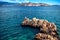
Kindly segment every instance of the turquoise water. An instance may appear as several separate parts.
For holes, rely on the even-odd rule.
[[[54,6],[46,7],[22,7],[18,6],[12,7],[13,6],[8,6],[6,7],[0,7],[0,40],[33,40],[33,39],[35,35],[36,34],[40,31],[37,29],[32,28],[28,27],[24,27],[20,26],[20,25],[23,20],[25,16],[31,19],[31,18],[35,17],[41,19],[45,19],[49,21],[49,22],[53,22],[57,25],[57,29],[59,30],[57,30],[59,35],[60,35],[59,31],[60,33],[60,7],[56,6],[58,7]]]

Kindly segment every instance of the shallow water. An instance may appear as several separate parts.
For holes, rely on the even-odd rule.
[[[38,31],[40,30],[28,27],[23,27],[20,25],[23,20],[25,16],[31,19],[31,18],[36,17],[36,18],[48,20],[50,22],[54,22],[57,26],[58,31],[57,29],[59,36],[60,34],[60,7],[56,6],[44,7],[40,6],[42,7],[25,7],[21,6],[23,7],[17,6],[13,7],[15,6],[11,7],[13,6],[8,6],[6,7],[0,7],[0,40],[33,40],[34,37],[36,33],[40,32]]]

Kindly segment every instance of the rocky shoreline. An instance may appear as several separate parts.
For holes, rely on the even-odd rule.
[[[46,20],[40,20],[42,19],[33,18],[31,21],[29,18],[25,17],[24,21],[22,22],[22,26],[30,26],[35,28],[39,28],[40,33],[39,31],[39,33],[35,35],[34,39],[37,40],[59,40],[58,33],[57,32],[57,28],[55,24],[53,23],[51,23]]]

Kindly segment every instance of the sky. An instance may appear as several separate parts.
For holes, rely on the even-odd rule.
[[[22,3],[27,2],[39,3],[45,3],[53,5],[60,5],[60,0],[0,0],[1,1],[9,2],[14,3],[21,3],[24,2]]]

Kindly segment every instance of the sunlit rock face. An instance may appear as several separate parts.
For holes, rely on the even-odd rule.
[[[31,21],[29,18],[25,17],[24,22],[23,20],[22,25],[28,25],[34,27],[40,27],[42,31],[42,29],[53,31],[56,31],[56,25],[53,23],[48,22],[47,20],[42,20],[35,18],[34,17]]]
[[[37,35],[36,33],[35,39],[38,40],[59,40],[55,37],[51,36],[52,35],[42,33],[38,33]]]
[[[38,34],[37,33],[35,37],[36,39],[37,40],[58,40],[57,35],[58,37],[56,25],[53,23],[51,23],[46,20],[44,20],[38,19],[34,17],[33,19],[28,19],[30,18],[25,17],[24,22],[23,20],[22,25],[26,25],[27,27],[27,25],[35,28],[39,28],[40,32]]]

